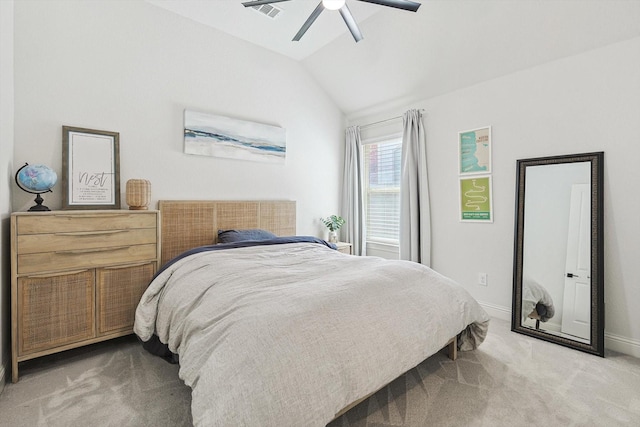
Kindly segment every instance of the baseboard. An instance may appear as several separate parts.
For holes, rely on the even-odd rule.
[[[626,354],[635,357],[640,358],[640,341],[635,340],[628,338],[605,332],[605,347],[606,349]]]
[[[640,358],[640,341],[617,335],[605,332],[605,349],[614,351],[635,357]],[[483,302],[478,302],[485,310],[490,317],[508,321],[511,321],[511,308]]]
[[[511,309],[507,307],[497,305],[483,302],[478,302],[485,310],[490,317],[498,318],[502,320],[511,321]]]

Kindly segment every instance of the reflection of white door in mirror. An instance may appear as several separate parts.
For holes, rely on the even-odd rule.
[[[570,207],[565,278],[562,318],[562,332],[584,339],[588,341],[590,337],[590,317],[591,303],[590,292],[591,288],[590,271],[590,220],[591,216],[590,205],[590,189],[588,184],[573,184],[571,191],[571,203]]]

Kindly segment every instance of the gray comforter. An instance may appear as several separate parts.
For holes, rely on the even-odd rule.
[[[418,263],[346,255],[327,247],[312,243],[294,243],[271,246],[249,247],[193,254],[172,264],[155,278],[143,296],[137,310],[134,331],[144,342],[154,334],[180,357],[180,376],[192,390],[192,415],[195,426],[324,426],[345,406],[385,385],[442,348],[451,337],[460,334],[460,350],[472,350],[482,342],[487,332],[489,317],[467,291],[451,280]]]

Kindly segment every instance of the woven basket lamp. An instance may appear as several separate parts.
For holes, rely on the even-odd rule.
[[[130,210],[147,210],[151,197],[151,185],[150,181],[143,179],[129,179],[126,184],[126,200]]]

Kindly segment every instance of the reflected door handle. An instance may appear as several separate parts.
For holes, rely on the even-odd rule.
[[[576,275],[571,273],[567,273],[566,276],[566,277],[571,278],[576,277],[574,278],[578,278],[580,277]]]

